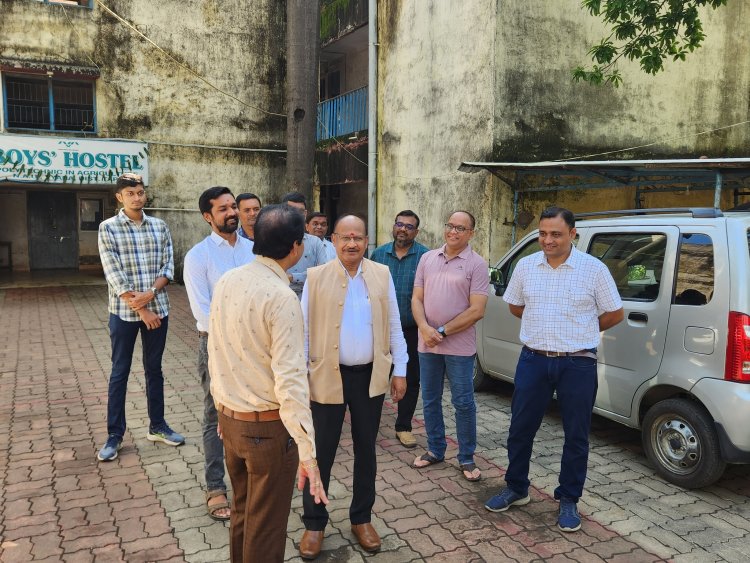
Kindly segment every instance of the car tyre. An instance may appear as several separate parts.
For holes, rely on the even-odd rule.
[[[657,403],[649,409],[643,421],[642,436],[644,450],[660,476],[672,483],[687,489],[701,488],[712,484],[721,477],[727,464],[722,460],[718,437],[714,427],[714,422],[708,413],[702,406],[691,400],[679,398],[672,398]]]
[[[473,387],[475,392],[485,391],[491,388],[492,380],[491,376],[487,375],[482,369],[480,364],[478,358],[475,358],[473,376]]]

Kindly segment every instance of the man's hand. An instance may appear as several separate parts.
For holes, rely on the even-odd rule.
[[[217,435],[219,438],[219,439],[223,441],[223,435],[220,423],[217,423]]]
[[[161,326],[161,320],[157,314],[153,312],[146,308],[142,308],[137,310],[137,312],[146,326],[147,329],[150,330],[158,328]]]
[[[442,342],[443,336],[438,333],[436,329],[426,324],[419,328],[420,333],[426,346],[433,347]]]
[[[155,298],[154,294],[150,290],[145,292],[132,292],[132,296],[127,299],[128,304],[132,310],[136,311],[143,308]]]
[[[406,377],[401,377],[393,376],[391,379],[391,387],[390,391],[391,395],[391,399],[395,402],[397,402],[403,398],[405,394],[407,385],[406,384]]]
[[[316,459],[308,460],[300,461],[298,473],[298,479],[297,488],[301,491],[303,490],[306,478],[309,482],[309,487],[310,493],[314,498],[316,504],[324,503],[326,506],[329,502],[322,483]]]

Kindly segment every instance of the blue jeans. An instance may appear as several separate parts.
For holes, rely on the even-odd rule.
[[[447,447],[442,407],[442,399],[445,375],[447,375],[451,392],[451,401],[455,411],[456,423],[456,431],[459,447],[457,459],[460,464],[472,463],[476,445],[476,407],[474,399],[473,378],[474,355],[470,356],[449,355],[419,352],[419,357],[424,419],[428,442],[428,450],[439,459],[443,458]]]
[[[131,322],[122,320],[116,315],[110,314],[109,327],[112,351],[112,369],[109,381],[107,415],[107,424],[108,434],[123,438],[126,428],[125,401],[128,381],[136,339],[140,331],[143,353],[143,363],[145,374],[148,416],[150,420],[150,430],[158,429],[164,425],[164,401],[162,364],[162,357],[166,342],[168,327],[168,317],[161,318],[161,327],[148,331],[143,321]]]
[[[597,361],[591,358],[571,356],[563,357],[548,357],[534,353],[524,348],[521,353],[517,367],[511,407],[512,413],[508,441],[509,463],[505,478],[508,487],[519,495],[526,496],[529,486],[528,473],[534,438],[540,426],[546,409],[556,391],[564,429],[564,442],[558,486],[554,493],[555,499],[566,498],[577,502],[582,495],[587,472],[589,445],[588,439],[591,422],[592,411],[598,387],[597,376]]]
[[[203,440],[205,464],[205,480],[208,491],[226,491],[226,486],[224,480],[224,450],[222,441],[217,434],[218,415],[210,389],[210,376],[208,368],[208,354],[207,345],[208,337],[201,335],[199,339],[198,371],[204,396]]]

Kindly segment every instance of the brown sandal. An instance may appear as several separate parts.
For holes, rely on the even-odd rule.
[[[221,516],[217,515],[218,511],[229,508],[231,510],[226,491],[216,490],[206,492],[206,499],[207,511],[210,518],[217,521],[230,521],[230,516]],[[222,496],[226,497],[227,501],[214,504],[209,504],[209,500]]]

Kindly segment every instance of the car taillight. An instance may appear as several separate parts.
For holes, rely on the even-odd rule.
[[[750,383],[750,316],[742,313],[734,312],[729,313],[726,359],[725,376],[725,380]]]

